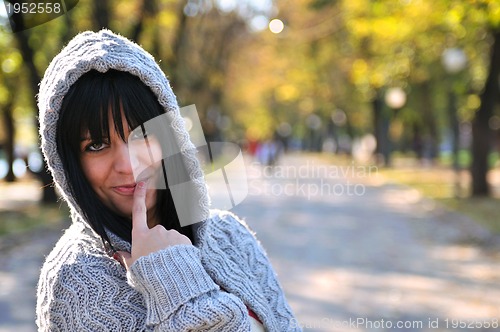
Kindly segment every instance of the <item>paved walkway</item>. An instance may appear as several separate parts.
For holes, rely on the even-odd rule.
[[[460,330],[460,322],[454,320],[478,322],[475,331],[488,331],[482,321],[495,323],[500,316],[500,272],[499,257],[480,249],[478,244],[496,246],[490,234],[463,216],[445,210],[431,201],[422,198],[417,191],[405,187],[390,185],[369,186],[365,183],[379,183],[376,169],[357,168],[353,165],[342,167],[325,167],[319,160],[289,157],[280,164],[294,167],[277,166],[272,177],[268,169],[253,168],[255,177],[250,180],[250,188],[265,195],[251,195],[236,211],[247,219],[268,251],[300,324],[308,331],[445,331]]]
[[[386,184],[375,186],[367,184],[376,182],[376,170],[327,166],[316,159],[289,156],[273,171],[254,164],[248,167],[249,174],[250,196],[233,211],[245,218],[266,248],[276,270],[300,325],[307,331],[436,331],[469,330],[452,327],[472,321],[476,324],[474,331],[488,331],[486,323],[495,324],[500,316],[500,257],[494,254],[496,245],[489,234],[466,218],[445,210],[431,201],[422,199],[416,191],[403,187]],[[58,232],[51,231],[32,238],[22,249],[0,254],[0,331],[35,331],[33,313],[37,275],[43,259],[59,236]],[[490,250],[480,249],[486,245]]]
[[[43,260],[57,240],[62,232],[49,229],[38,234],[32,234],[28,237],[23,238],[22,245],[10,249],[7,253],[0,253],[0,332],[29,332],[36,331],[34,313],[36,301],[36,285],[38,280],[38,276]]]

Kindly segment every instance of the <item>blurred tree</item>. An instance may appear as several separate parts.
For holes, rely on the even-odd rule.
[[[169,72],[173,80],[181,104],[196,104],[207,140],[218,140],[220,135],[226,124],[223,123],[224,115],[230,113],[233,109],[226,109],[224,104],[226,84],[228,75],[228,66],[234,53],[238,51],[240,47],[248,37],[248,32],[245,19],[238,11],[236,7],[232,10],[221,8],[218,1],[188,1],[184,7],[182,17],[178,18],[177,32],[171,44],[172,56],[167,64],[171,67]]]
[[[463,87],[453,91],[470,91],[480,93],[480,107],[473,113],[472,130],[473,137],[471,174],[472,178],[472,195],[489,195],[489,189],[487,181],[488,157],[491,151],[492,134],[489,124],[497,100],[500,56],[499,36],[500,26],[500,2],[487,0],[470,2],[444,1],[421,1],[401,2],[381,1],[377,2],[359,1],[349,1],[345,3],[344,11],[355,15],[345,22],[355,35],[354,41],[363,40],[364,35],[369,36],[374,44],[362,44],[361,50],[372,50],[367,58],[361,57],[365,61],[367,70],[356,75],[360,82],[375,87],[377,82],[388,84],[407,84],[415,91],[421,90],[422,105],[420,109],[422,127],[417,132],[421,135],[422,130],[426,130],[435,145],[431,150],[437,150],[437,145],[440,140],[436,122],[445,114],[446,107],[435,109],[432,99],[437,97],[442,89],[431,81],[442,82],[446,74],[438,63],[439,59],[446,48],[459,47],[464,49],[469,59],[469,69],[476,77],[457,77]],[[490,48],[490,58],[485,60],[480,53]],[[429,85],[439,87],[431,92]],[[446,123],[446,127],[450,128],[453,124]]]
[[[16,91],[14,81],[15,76],[20,66],[20,58],[18,52],[10,46],[9,36],[5,32],[0,31],[2,38],[0,38],[0,78],[1,82],[0,87],[0,110],[2,113],[2,120],[4,129],[3,146],[7,159],[7,173],[5,177],[5,181],[10,182],[14,182],[16,179],[13,169],[13,163],[15,158],[14,151],[15,144],[14,140],[15,136],[15,122],[13,113]]]
[[[475,114],[472,124],[472,152],[473,156],[471,168],[472,182],[472,196],[485,196],[490,195],[490,187],[487,180],[487,174],[489,169],[488,158],[491,151],[492,141],[493,137],[489,122],[493,115],[493,111],[496,104],[498,104],[500,68],[500,27],[492,30],[493,38],[493,42],[491,49],[490,62],[488,76],[481,97],[481,105]]]
[[[110,26],[111,1],[97,1],[95,0],[91,2],[92,6],[92,15],[94,23],[95,30],[97,31],[104,28],[109,28]]]
[[[211,140],[216,138],[220,135],[221,117],[223,113],[231,112],[224,109],[225,79],[232,54],[244,40],[248,33],[245,19],[237,6],[231,9],[223,8],[220,1],[208,0],[195,1],[191,0],[175,1],[160,0],[156,1],[144,1],[136,5],[138,14],[136,20],[127,31],[122,31],[116,23],[124,20],[128,14],[134,3],[129,1],[109,20],[109,24],[117,31],[121,32],[140,43],[158,59],[161,67],[167,74],[181,105],[196,104],[207,139]]]
[[[464,40],[466,50],[470,56],[475,76],[471,82],[470,90],[475,94],[480,95],[479,103],[470,109],[472,113],[472,163],[470,169],[472,180],[472,196],[486,196],[492,194],[487,178],[489,167],[489,159],[493,138],[493,134],[490,124],[495,107],[498,103],[500,66],[500,2],[493,0],[479,0],[471,2],[449,2],[450,7],[448,21],[454,28],[453,38]]]
[[[434,94],[429,88],[434,80],[439,79],[434,74],[446,37],[442,25],[442,12],[446,9],[444,3],[423,1],[415,2],[401,2],[381,1],[377,2],[361,1],[343,1],[343,8],[346,28],[349,33],[351,47],[354,51],[351,78],[353,82],[367,97],[373,99],[374,111],[374,123],[376,123],[376,137],[386,160],[390,155],[385,124],[395,115],[384,111],[385,103],[379,99],[383,97],[385,89],[389,87],[401,87],[410,92],[417,92],[421,102],[418,106],[418,117],[405,118],[407,128],[416,128],[414,135],[427,136],[430,143],[429,149],[431,158],[437,156],[440,135],[436,115],[440,110],[435,108]]]
[[[233,60],[230,71],[229,102],[239,111],[235,116],[238,122],[245,124],[246,135],[250,139],[264,139],[272,137],[277,127],[281,125],[292,125],[292,136],[303,140],[305,145],[310,146],[310,137],[314,136],[321,139],[329,135],[337,136],[348,121],[342,121],[341,126],[333,127],[332,116],[338,111],[343,114],[345,108],[348,118],[356,118],[355,114],[364,113],[364,108],[356,91],[345,84],[347,69],[339,55],[339,43],[326,42],[334,37],[340,26],[339,14],[335,7],[320,11],[311,11],[307,0],[297,0],[292,3],[277,2],[279,17],[286,25],[281,33],[272,33],[265,24],[259,29],[253,29],[252,33]],[[354,121],[354,125],[360,127],[367,124],[366,117],[360,116],[361,121]],[[275,13],[270,12],[265,19],[268,23]],[[313,120],[318,126],[308,126],[311,122],[305,119],[320,119]]]
[[[27,70],[27,74],[29,78],[28,83],[31,90],[31,95],[34,97],[38,92],[38,85],[41,80],[41,76],[38,71],[35,64],[35,54],[36,52],[29,40],[32,30],[25,30],[24,25],[24,19],[22,13],[14,13],[11,18],[20,31],[13,34],[15,40],[20,53],[22,55],[23,63]],[[54,188],[52,185],[52,178],[46,170],[44,161],[41,171],[39,172],[39,176],[43,184],[43,188],[42,203],[52,203],[56,202],[57,198]],[[35,108],[36,103],[33,97],[32,103],[33,101],[32,107]]]
[[[447,107],[437,105],[445,90],[446,75],[439,61],[444,49],[452,47],[462,47],[469,58],[469,70],[473,76],[455,77],[453,93],[477,93],[481,95],[479,109],[471,109],[473,121],[472,167],[473,195],[487,195],[489,191],[486,178],[492,136],[489,124],[498,93],[499,60],[500,54],[497,44],[500,18],[500,2],[488,0],[469,2],[443,1],[382,1],[350,0],[342,1],[317,0],[311,2],[312,7],[323,12],[336,8],[342,17],[344,29],[338,31],[335,38],[323,38],[324,42],[336,45],[338,52],[344,56],[344,60],[333,56],[329,66],[340,66],[345,62],[350,63],[349,78],[366,101],[372,99],[374,132],[380,149],[386,149],[383,138],[386,133],[384,104],[381,99],[385,87],[400,86],[412,92],[410,100],[418,95],[421,105],[411,104],[418,109],[417,115],[406,119],[409,128],[414,128],[415,142],[426,136],[431,142],[430,155],[436,155],[443,126],[449,128],[454,125],[444,121]],[[488,48],[492,49],[490,59],[485,59],[479,54]],[[483,68],[488,68],[485,76]],[[456,88],[459,82],[462,87]]]
[[[458,94],[459,118],[466,121],[474,118],[474,163],[471,169],[478,188],[483,188],[487,165],[489,121],[498,77],[495,58],[487,59],[483,52],[495,44],[500,9],[494,0],[479,0],[472,2],[460,2],[449,0],[392,1],[344,0],[274,0],[274,7],[248,1],[228,2],[217,0],[143,0],[93,1],[81,2],[65,16],[24,32],[12,35],[14,40],[5,45],[16,45],[24,60],[24,68],[11,75],[14,82],[17,75],[26,78],[34,96],[42,72],[50,60],[77,31],[107,27],[133,39],[151,52],[169,77],[181,105],[196,103],[206,133],[211,140],[223,133],[237,132],[234,137],[246,136],[251,139],[264,139],[272,137],[278,128],[292,128],[288,135],[303,139],[333,137],[339,145],[348,138],[374,131],[380,151],[390,134],[393,139],[417,142],[427,135],[433,143],[430,151],[437,151],[442,134],[449,125],[446,121],[446,75],[440,61],[444,48],[461,47],[470,59],[465,74],[451,78],[454,89]],[[389,110],[383,99],[386,89],[401,86],[408,94],[407,105],[396,114]],[[284,23],[284,31],[275,34],[267,29],[267,23],[277,15]],[[9,92],[7,77],[2,73],[0,86]],[[3,107],[9,100],[4,97],[0,103]],[[8,124],[9,113],[2,112]],[[232,127],[226,115],[231,115]]]
[[[12,34],[13,40],[10,45],[15,45],[23,59],[22,64],[25,69],[15,75],[27,76],[29,95],[35,96],[43,71],[51,59],[69,39],[78,31],[89,29],[96,30],[107,27],[137,41],[147,49],[160,61],[160,65],[169,76],[181,103],[197,103],[207,134],[217,136],[219,117],[207,116],[210,109],[221,109],[224,90],[224,82],[231,52],[237,49],[236,43],[242,40],[247,32],[244,18],[237,8],[230,10],[220,7],[221,2],[209,0],[197,1],[173,1],[169,0],[139,1],[126,0],[118,2],[95,1],[81,2],[72,10],[62,17],[31,29]],[[41,176],[44,184],[44,202],[56,201],[49,174],[42,172]],[[23,15],[16,15],[12,17],[19,30],[23,30]],[[11,112],[3,112],[7,125]],[[12,90],[5,82],[1,85],[8,91]],[[29,108],[35,109],[34,98]]]

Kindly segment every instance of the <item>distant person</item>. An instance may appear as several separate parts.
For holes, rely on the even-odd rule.
[[[270,160],[271,148],[269,143],[266,139],[266,141],[261,142],[257,145],[256,152],[256,157],[259,163],[266,166],[269,165]]]
[[[165,76],[151,56],[136,44],[107,30],[97,32],[85,32],[75,37],[51,62],[41,82],[38,101],[43,152],[57,187],[70,207],[72,222],[47,258],[41,270],[37,294],[36,322],[40,331],[269,331],[299,331],[296,321],[265,253],[245,223],[229,212],[209,209],[209,200],[205,184],[200,176],[202,172],[180,114],[176,99]],[[130,158],[131,151],[126,139],[137,128],[149,120],[165,115],[171,120],[170,135],[175,138],[166,144],[178,147],[182,154],[182,167],[194,182],[193,209],[207,214],[205,221],[183,226],[170,189],[149,189],[159,173],[146,173],[150,178],[139,179],[134,176]],[[147,132],[148,149],[163,149],[153,133]],[[167,166],[165,182],[172,180]]]
[[[247,141],[247,153],[248,151],[249,155],[254,156],[256,153],[258,145],[258,141],[254,139],[250,138],[248,138]]]
[[[260,143],[257,147],[256,152],[256,156],[258,161],[261,165],[268,166],[274,166],[277,162],[282,152],[283,148],[283,144],[280,141],[272,139],[274,140],[267,140]]]

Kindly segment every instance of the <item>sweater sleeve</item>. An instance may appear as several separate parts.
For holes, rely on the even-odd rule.
[[[286,299],[285,294],[271,263],[263,247],[247,224],[232,213],[222,210],[219,215],[219,222],[215,224],[217,229],[212,235],[218,246],[225,254],[233,259],[234,266],[238,265],[240,270],[248,271],[239,285],[259,284],[259,288],[249,292],[245,287],[231,289],[231,293],[248,302],[263,321],[269,331],[291,331],[298,332],[302,331]],[[231,274],[236,279],[237,272],[233,271],[228,272],[218,266],[213,272],[219,280],[224,280],[224,275]],[[261,299],[253,301],[253,295],[259,293],[263,295]]]
[[[190,245],[176,245],[149,255],[141,257],[132,265],[128,275],[129,284],[144,296],[145,304],[147,309],[146,324],[158,331],[250,331],[250,323],[247,309],[241,300],[233,295],[222,291],[214,282],[206,272],[201,262],[199,249]]]
[[[48,270],[39,283],[37,311],[37,323],[40,331],[222,331],[250,331],[250,324],[245,305],[235,296],[220,290],[207,274],[200,263],[199,250],[193,246],[174,246],[141,258],[136,261],[126,275],[118,263],[106,257],[97,257],[89,264],[76,263],[66,264],[55,270]]]

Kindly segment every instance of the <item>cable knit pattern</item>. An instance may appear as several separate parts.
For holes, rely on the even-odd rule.
[[[260,245],[244,223],[228,212],[212,211],[212,218],[197,225],[195,246],[182,245],[173,246],[141,258],[134,263],[128,273],[118,262],[107,256],[98,238],[81,222],[74,223],[64,234],[44,263],[38,287],[37,323],[41,331],[139,331],[145,330],[166,331],[250,331],[250,323],[246,306],[250,307],[259,317],[268,331],[300,331],[292,324],[294,318],[267,258]],[[130,245],[121,239],[114,244],[120,249],[126,249]]]
[[[300,331],[294,325],[294,317],[264,251],[246,224],[228,212],[209,211],[209,199],[199,163],[194,154],[195,150],[182,121],[176,99],[166,78],[151,56],[136,44],[107,30],[97,32],[85,32],[75,37],[50,64],[41,83],[38,99],[42,150],[57,187],[70,207],[73,222],[47,257],[41,271],[37,292],[37,324],[40,331],[190,331],[251,331],[248,308],[252,309],[261,320],[267,331]],[[197,190],[195,194],[201,210],[206,212],[206,221],[192,225],[195,239],[192,245],[178,245],[169,247],[140,258],[127,270],[109,256],[100,238],[83,218],[80,209],[71,195],[60,157],[57,153],[56,130],[62,100],[72,84],[85,73],[93,69],[104,72],[110,69],[126,71],[138,76],[155,94],[171,120],[171,127]],[[131,244],[108,231],[109,238],[115,249],[130,252]]]

